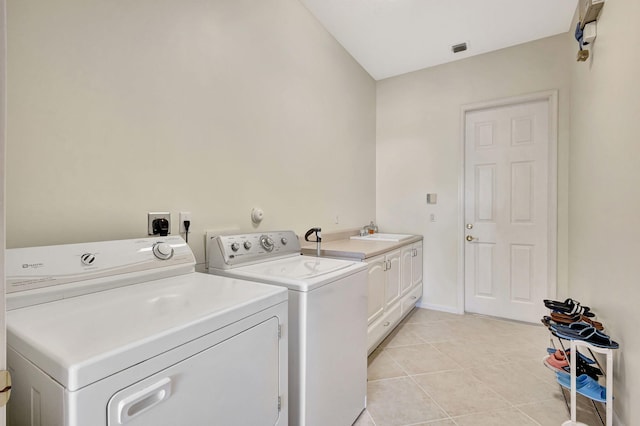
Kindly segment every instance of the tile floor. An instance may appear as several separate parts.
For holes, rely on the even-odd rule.
[[[542,364],[549,341],[549,334],[545,326],[520,323],[471,314],[457,315],[418,308],[408,315],[396,329],[370,356],[368,362],[368,407],[356,422],[354,426],[443,426],[447,425],[470,426],[511,426],[540,425],[558,426],[569,419],[569,413],[554,374]],[[591,426],[601,425],[590,400],[579,396],[578,420]],[[604,418],[604,409],[599,407]],[[565,392],[568,401],[570,393]]]

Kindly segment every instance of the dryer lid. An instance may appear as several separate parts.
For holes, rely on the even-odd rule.
[[[161,354],[267,308],[287,300],[286,289],[252,282],[239,282],[233,279],[198,273],[182,275],[17,309],[7,312],[7,344],[70,391],[74,391]]]

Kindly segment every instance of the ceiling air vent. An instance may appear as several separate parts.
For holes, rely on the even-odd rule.
[[[462,52],[467,50],[467,43],[465,42],[466,43],[462,43],[454,45],[451,48],[453,53],[457,53]]]

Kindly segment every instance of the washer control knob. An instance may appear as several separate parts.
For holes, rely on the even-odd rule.
[[[288,242],[287,238],[283,237],[282,236],[281,241],[282,245],[286,245]]]
[[[237,252],[239,250],[240,246],[238,242],[235,242],[231,244],[231,247],[232,251]]]
[[[96,259],[96,257],[94,254],[90,253],[86,253],[81,256],[81,261],[83,265],[88,266],[92,265]]]
[[[243,245],[246,250],[249,250],[252,246],[251,242],[249,241],[245,241]]]
[[[156,258],[163,260],[167,260],[172,257],[174,253],[174,249],[170,244],[162,242],[158,242],[153,245],[152,251]]]
[[[273,251],[274,247],[274,243],[273,239],[272,239],[266,235],[262,235],[260,238],[260,242],[262,247],[268,252],[269,252]]]

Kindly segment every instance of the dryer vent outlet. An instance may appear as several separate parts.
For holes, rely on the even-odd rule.
[[[148,235],[156,235],[161,236],[162,234],[166,235],[171,233],[171,214],[168,212],[148,212]]]

